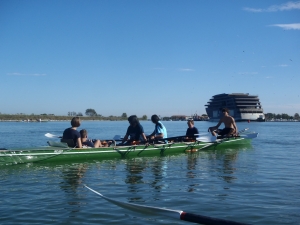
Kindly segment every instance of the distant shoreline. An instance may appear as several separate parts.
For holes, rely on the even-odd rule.
[[[68,122],[71,120],[67,119],[63,119],[61,120],[40,120],[42,121],[35,120],[31,121],[21,120],[0,120],[0,122],[12,122],[29,123],[37,123],[54,122]],[[300,120],[292,120],[272,121],[268,120],[268,121],[261,122],[255,121],[250,121],[250,123],[256,123],[273,122],[300,122]],[[127,121],[126,119],[122,120],[110,120],[92,119],[81,119],[81,121],[103,121],[107,122],[108,121],[112,122],[119,121]],[[142,121],[151,121],[149,120],[139,120]],[[247,121],[240,121],[243,122],[247,123]],[[176,121],[169,121],[172,122],[178,122]],[[206,122],[210,122],[209,120]],[[199,122],[204,122],[202,121],[201,121]],[[163,119],[162,121],[164,121]]]

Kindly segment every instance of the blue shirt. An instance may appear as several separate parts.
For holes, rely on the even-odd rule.
[[[155,135],[162,134],[163,134],[163,138],[167,138],[167,131],[164,125],[159,121],[158,124],[155,125],[154,135],[155,133]]]

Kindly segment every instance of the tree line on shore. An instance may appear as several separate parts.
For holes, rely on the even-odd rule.
[[[68,112],[66,116],[60,116],[52,114],[45,114],[47,113],[39,114],[26,114],[22,113],[12,114],[1,114],[0,112],[0,120],[5,121],[38,121],[43,120],[41,121],[56,120],[71,120],[74,116],[78,116],[79,117],[83,120],[106,120],[110,121],[127,120],[128,116],[127,117],[127,113],[122,113],[122,115],[120,116],[116,116],[112,115],[108,116],[101,116],[103,115],[97,113],[94,109],[87,109],[85,112],[85,117],[81,112],[75,113],[77,112]],[[296,113],[292,116],[289,115],[285,113],[280,114],[270,113],[266,113],[264,118],[268,121],[273,120],[300,120],[300,118],[299,113]],[[138,119],[142,120],[146,120],[148,119],[146,115],[144,115]]]
[[[116,121],[127,120],[127,117],[128,118],[126,113],[124,113],[120,116],[116,116],[112,115],[106,117],[98,114],[86,114],[86,116],[81,115],[83,114],[78,113],[74,113],[68,113],[68,115],[66,116],[62,116],[51,114],[45,114],[47,113],[39,114],[26,114],[22,113],[14,114],[1,114],[0,112],[0,121],[37,121],[66,120],[70,120],[74,117],[77,116],[81,118],[81,120],[101,120]],[[144,115],[138,119],[142,120],[146,120],[148,119],[146,115]]]
[[[299,120],[300,118],[299,114],[297,113],[294,114],[294,116],[291,116],[285,113],[280,114],[270,113],[266,113],[265,115],[265,119],[269,121],[270,120],[281,120],[279,119],[286,120]]]

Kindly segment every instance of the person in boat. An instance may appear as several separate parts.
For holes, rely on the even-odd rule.
[[[156,140],[163,139],[167,138],[167,131],[165,127],[161,122],[158,116],[154,114],[154,115],[151,116],[151,121],[155,124],[155,128],[152,134],[150,136],[149,134],[149,139],[152,140]],[[165,142],[167,142],[166,140]]]
[[[80,129],[81,141],[83,146],[85,146],[95,148],[103,147],[101,142],[100,140],[92,139],[88,139],[87,132],[87,130],[83,129],[81,131]]]
[[[77,129],[80,125],[80,118],[78,117],[73,117],[71,121],[71,126],[73,126],[64,130],[62,140],[68,140],[72,139],[74,143],[74,145],[78,148],[82,148],[81,136]]]
[[[223,137],[225,137],[236,136],[238,132],[238,129],[235,122],[234,118],[229,115],[229,111],[227,108],[223,108],[222,111],[223,115],[216,126],[213,127],[209,127],[209,132],[211,132],[213,136],[215,136],[219,135]],[[225,126],[225,128],[223,129],[218,129],[219,127],[223,122]]]
[[[188,119],[187,123],[188,127],[186,133],[186,139],[190,139],[195,140],[196,136],[196,134],[200,134],[199,133],[198,129],[194,126],[194,120],[192,119]]]
[[[124,137],[122,140],[121,145],[127,145],[136,144],[140,142],[138,141],[144,141],[147,145],[147,138],[144,132],[144,130],[138,119],[136,115],[132,115],[128,117],[128,120],[129,124],[130,124]]]

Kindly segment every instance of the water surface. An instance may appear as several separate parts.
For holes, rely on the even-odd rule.
[[[137,214],[126,210],[107,202],[82,186],[85,184],[107,196],[122,201],[181,210],[202,215],[254,224],[300,224],[300,185],[299,148],[300,138],[298,134],[300,123],[286,122],[268,122],[264,123],[237,123],[240,129],[248,127],[261,134],[249,145],[231,149],[202,151],[192,154],[179,154],[157,157],[148,157],[107,160],[95,160],[79,162],[59,163],[50,163],[44,162],[1,167],[0,174],[0,224],[184,224],[190,224],[187,222],[161,217]],[[48,132],[60,135],[65,128],[69,126],[69,122],[20,123],[14,122],[0,122],[1,134],[0,147],[8,148],[19,147],[32,147],[46,145],[47,138],[43,135]],[[127,121],[121,122],[114,121],[108,122],[89,122],[83,121],[81,127],[87,129],[91,138],[109,139],[118,134],[124,135],[128,125]],[[168,136],[176,136],[184,134],[187,127],[186,122],[173,122],[163,122],[168,130]],[[196,126],[200,132],[206,132],[208,127],[214,124],[207,122],[196,122]],[[150,122],[142,122],[146,133],[151,133],[155,126]]]

